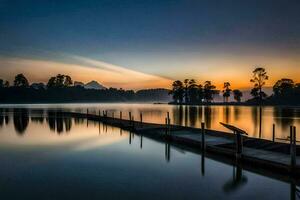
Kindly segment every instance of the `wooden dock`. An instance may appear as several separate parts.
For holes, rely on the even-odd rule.
[[[103,115],[90,114],[86,113],[64,112],[60,112],[60,115],[77,118],[83,118],[89,120],[101,122],[105,124],[117,127],[141,135],[158,140],[181,146],[198,151],[205,151],[205,154],[208,154],[229,160],[231,162],[247,168],[251,168],[255,171],[259,171],[262,170],[262,174],[267,173],[276,174],[284,179],[287,175],[288,177],[296,180],[298,185],[298,176],[300,179],[300,147],[297,145],[294,146],[295,156],[294,159],[291,154],[291,147],[289,144],[280,142],[275,142],[267,140],[242,136],[243,140],[242,145],[242,153],[237,156],[236,140],[236,136],[231,133],[205,129],[186,127],[170,124],[170,120],[166,119],[166,124],[156,124],[143,122],[141,117],[140,121],[134,121],[130,113],[130,120],[114,117],[108,117],[107,113],[103,112]]]

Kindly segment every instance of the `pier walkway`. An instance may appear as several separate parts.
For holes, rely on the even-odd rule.
[[[267,140],[242,136],[242,150],[240,154],[237,151],[236,135],[231,133],[205,129],[186,127],[175,125],[170,125],[166,119],[166,124],[161,124],[147,123],[139,121],[109,117],[106,115],[102,116],[93,114],[78,113],[72,112],[59,112],[63,116],[68,116],[76,118],[83,118],[90,120],[101,122],[104,124],[110,125],[151,138],[176,144],[203,151],[220,155],[229,159],[237,161],[243,165],[249,165],[258,169],[266,169],[274,173],[279,173],[296,177],[300,177],[300,147],[296,144],[292,147],[290,144],[279,142],[275,142]],[[294,147],[294,156],[289,152],[293,152]],[[204,132],[204,142],[202,135]]]

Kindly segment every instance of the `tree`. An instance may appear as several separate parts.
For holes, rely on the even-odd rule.
[[[189,79],[185,79],[184,82],[184,95],[185,103],[188,103],[189,102],[189,98],[188,89],[190,79],[189,81]]]
[[[19,87],[29,87],[29,83],[26,77],[22,74],[19,74],[15,76],[14,82],[14,86]]]
[[[229,82],[224,82],[223,90],[223,94],[224,102],[228,102],[228,98],[229,98],[231,93],[230,84]]]
[[[273,91],[275,96],[285,96],[292,93],[295,86],[294,81],[291,79],[284,78],[282,79],[277,81],[273,87]]]
[[[204,84],[203,90],[204,94],[204,100],[208,103],[212,101],[213,99],[213,95],[216,94],[216,86],[212,85],[211,81],[206,81]]]
[[[8,88],[9,86],[9,82],[7,81],[5,81],[3,87]]]
[[[188,83],[188,97],[189,103],[196,103],[198,99],[198,87],[195,80],[194,79],[190,79]]]
[[[173,82],[172,87],[172,91],[171,89],[170,94],[174,95],[173,96],[174,101],[178,103],[182,103],[184,94],[184,88],[183,83],[179,80],[177,80]]]
[[[251,92],[251,93],[254,97],[255,98],[259,98],[259,101],[262,102],[263,98],[265,98],[267,96],[266,93],[263,92],[262,89],[265,84],[265,83],[268,79],[269,78],[265,69],[261,67],[256,67],[254,71],[253,72],[253,78],[249,81],[253,83],[254,83],[254,87]]]
[[[55,77],[51,77],[48,82],[47,85],[48,88],[59,88],[70,87],[73,83],[73,82],[70,76],[66,75],[59,74]]]
[[[237,102],[241,102],[241,97],[242,99],[243,94],[240,90],[236,89],[234,90],[233,91],[234,98]]]

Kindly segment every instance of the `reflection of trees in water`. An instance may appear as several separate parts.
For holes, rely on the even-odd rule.
[[[44,110],[43,110],[37,109],[39,110],[31,110],[31,114],[30,112],[31,117],[31,121],[35,123],[41,123],[41,125],[44,121]]]
[[[47,120],[50,130],[51,130],[58,133],[59,134],[63,133],[64,131],[68,132],[71,130],[72,126],[72,119],[69,117],[63,116],[61,112],[52,111],[48,111],[47,114]]]
[[[188,126],[188,106],[184,106],[184,125],[187,126]]]
[[[5,124],[7,125],[9,123],[9,119],[10,119],[8,114],[9,110],[5,108],[0,108],[0,127],[4,125]]]
[[[212,108],[209,106],[205,106],[204,109],[204,114],[205,124],[207,129],[211,129],[212,123]]]
[[[13,118],[14,126],[16,131],[19,135],[23,135],[28,125],[29,121],[29,114],[28,109],[24,109],[16,108],[18,109],[13,109]]]
[[[230,107],[228,106],[223,106],[223,120],[227,125],[229,123],[230,111]]]
[[[274,107],[273,117],[275,120],[276,124],[280,124],[281,126],[282,131],[288,131],[289,127],[294,124],[294,114],[293,109],[289,108],[281,107]]]
[[[4,122],[4,109],[0,108],[0,127],[3,126]]]
[[[195,127],[197,119],[197,107],[193,106],[189,106],[189,118],[190,126]]]
[[[183,125],[183,106],[181,105],[177,105],[179,106],[173,106],[173,119],[175,124],[179,125]]]
[[[233,106],[234,112],[234,120],[237,121],[240,119],[241,113],[240,107],[236,106]]]
[[[254,107],[250,108],[253,110],[251,110],[252,114],[252,120],[254,127],[254,136],[256,136],[258,130],[259,139],[260,137],[261,139],[262,131],[262,113],[263,115],[262,107],[260,106],[258,107]]]

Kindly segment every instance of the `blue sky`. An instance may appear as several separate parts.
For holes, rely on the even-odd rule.
[[[260,64],[265,66],[273,77],[279,78],[279,74],[296,79],[295,72],[299,73],[300,33],[300,1],[268,0],[235,1],[193,0],[139,0],[106,0],[64,1],[0,0],[0,58],[5,61],[0,62],[0,77],[11,79],[9,69],[14,66],[6,64],[8,59],[20,58],[33,61],[39,60],[78,65],[81,63],[73,56],[78,56],[120,66],[130,70],[134,70],[147,74],[159,76],[170,80],[188,78],[195,78],[201,81],[212,79],[220,84],[228,78],[241,77],[249,79],[254,65]],[[34,79],[34,66],[23,71],[35,81],[45,81],[41,77]],[[246,82],[236,81],[236,85],[243,87],[247,86]],[[276,73],[283,66],[287,69],[285,73]],[[114,86],[118,85],[115,81]]]

